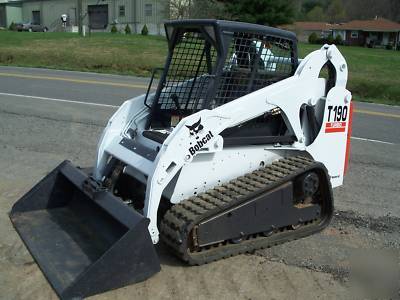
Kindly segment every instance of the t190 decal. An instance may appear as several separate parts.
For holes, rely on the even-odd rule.
[[[339,106],[328,106],[328,121],[325,125],[325,133],[345,132],[346,128],[348,113],[348,108],[347,106],[343,106],[337,105]]]
[[[346,106],[328,106],[328,122],[331,122],[331,118],[333,119],[332,121],[336,121],[338,122],[347,120],[348,112],[348,107]]]

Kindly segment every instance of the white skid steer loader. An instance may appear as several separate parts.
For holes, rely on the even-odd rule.
[[[181,20],[167,22],[165,26],[169,52],[156,91],[150,94],[154,73],[147,94],[127,101],[111,117],[99,141],[96,162],[92,173],[88,174],[67,161],[62,163],[13,206],[10,217],[16,229],[60,298],[83,297],[144,280],[160,270],[160,265],[153,245],[162,240],[178,256],[187,263],[197,265],[310,235],[329,225],[333,212],[332,188],[342,185],[348,159],[352,112],[351,94],[346,88],[348,73],[346,61],[334,45],[326,45],[299,61],[297,54],[297,39],[292,33],[259,25],[217,20]]]

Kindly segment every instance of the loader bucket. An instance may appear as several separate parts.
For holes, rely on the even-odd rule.
[[[160,270],[160,264],[148,231],[149,220],[145,218],[110,193],[96,186],[94,181],[68,161],[64,161],[18,201],[14,205],[9,216],[17,231],[44,274],[60,298],[67,299],[78,297],[85,297],[144,280],[151,276]]]

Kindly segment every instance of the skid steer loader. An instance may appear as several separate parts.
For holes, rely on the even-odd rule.
[[[65,160],[12,207],[10,219],[32,255],[55,290],[61,298],[83,297],[144,280],[160,270],[160,265],[153,245],[161,240],[181,259],[191,265],[197,265],[310,235],[323,229],[330,222],[333,211],[332,188],[342,185],[348,159],[352,112],[351,94],[346,88],[348,74],[346,61],[334,45],[325,45],[300,61],[298,57],[296,36],[290,32],[259,25],[217,20],[183,20],[166,22],[165,26],[169,52],[155,92],[151,93],[154,73],[146,94],[127,101],[111,117],[99,141],[95,166],[89,173]]]

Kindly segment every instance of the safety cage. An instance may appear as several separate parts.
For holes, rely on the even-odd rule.
[[[227,21],[213,20],[168,21],[165,25],[169,50],[167,60],[153,100],[152,115],[149,126],[163,128],[175,125],[182,118],[202,109],[212,109],[264,87],[289,77],[293,75],[297,67],[297,41],[295,35],[286,31],[259,25]]]

